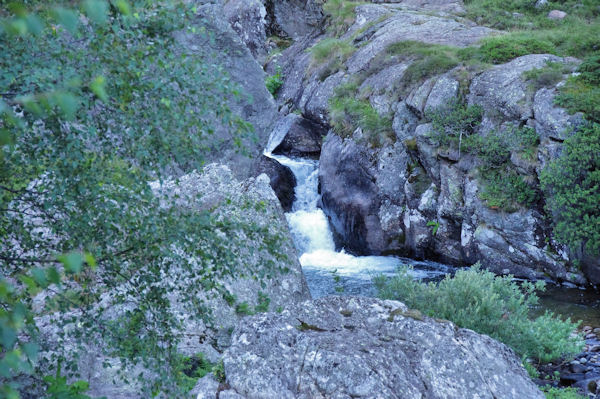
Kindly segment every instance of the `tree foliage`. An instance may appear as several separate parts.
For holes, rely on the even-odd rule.
[[[600,209],[598,205],[600,201],[600,123],[589,123],[577,131],[564,142],[564,146],[561,156],[548,164],[541,174],[540,179],[542,187],[547,192],[547,208],[553,217],[555,238],[575,250],[585,249],[593,254],[598,254],[600,250]]]
[[[237,143],[251,128],[228,109],[227,99],[240,93],[220,66],[209,60],[208,45],[193,53],[181,43],[190,37],[206,45],[214,39],[202,27],[191,5],[183,1],[165,1],[85,0],[79,3],[28,2],[27,6],[10,3],[0,11],[0,239],[0,337],[0,376],[9,382],[2,388],[7,397],[15,397],[17,387],[10,379],[25,373],[45,387],[48,397],[62,389],[81,392],[83,385],[69,387],[61,375],[43,380],[37,371],[56,369],[61,363],[64,374],[77,376],[76,353],[65,353],[44,364],[36,362],[38,349],[59,351],[37,342],[35,315],[51,315],[56,325],[77,325],[70,330],[80,342],[107,341],[107,355],[119,357],[124,367],[134,363],[152,367],[157,377],[147,384],[148,393],[177,389],[171,386],[180,321],[171,310],[169,294],[186,283],[185,298],[179,298],[191,318],[204,318],[208,314],[198,299],[204,291],[223,292],[216,277],[232,273],[237,266],[228,249],[230,231],[237,227],[237,220],[216,220],[206,212],[163,206],[147,182],[201,167],[204,152],[219,145],[213,136],[218,125],[232,133],[228,139]],[[32,313],[33,298],[44,289],[43,309]],[[121,309],[117,319],[105,316],[108,308]],[[248,226],[249,237],[265,233]],[[210,249],[198,243],[211,242]],[[82,268],[87,264],[98,268]]]

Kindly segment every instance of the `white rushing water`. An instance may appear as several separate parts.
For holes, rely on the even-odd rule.
[[[372,276],[379,274],[393,274],[401,265],[410,264],[414,267],[411,273],[417,278],[434,278],[448,272],[449,268],[433,262],[419,262],[391,256],[355,256],[342,250],[336,250],[334,239],[326,215],[318,206],[319,199],[318,186],[318,161],[304,158],[289,158],[285,156],[271,154],[268,150],[274,148],[280,143],[276,140],[270,140],[265,155],[290,168],[296,178],[295,199],[292,209],[286,216],[294,242],[298,251],[300,262],[305,272],[313,297],[317,297],[336,292],[334,285],[343,284],[345,293],[373,295]],[[333,273],[340,277],[334,284]]]

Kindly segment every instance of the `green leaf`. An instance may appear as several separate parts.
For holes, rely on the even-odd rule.
[[[98,76],[90,83],[89,87],[92,92],[101,100],[105,103],[108,99],[108,96],[105,89],[106,82],[104,77],[102,76]]]
[[[66,92],[57,92],[53,94],[53,99],[64,117],[69,120],[73,119],[79,107],[79,102],[77,97],[70,93]]]
[[[27,10],[25,6],[20,2],[16,2],[16,1],[8,4],[8,10],[15,15],[19,17],[25,17],[27,14]]]
[[[46,274],[44,270],[40,268],[35,268],[31,270],[31,274],[33,278],[37,284],[43,287],[47,287],[47,283]]]
[[[61,280],[61,279],[60,275],[58,271],[55,267],[51,267],[46,270],[46,277],[49,282],[55,284],[60,284]]]
[[[79,252],[72,252],[65,255],[60,255],[56,258],[64,265],[65,269],[68,273],[72,273],[77,274],[82,270],[84,259],[83,255]]]
[[[28,31],[34,35],[39,35],[42,31],[44,27],[44,25],[40,18],[34,14],[29,14],[25,17],[25,21]]]
[[[113,4],[123,15],[127,16],[131,15],[131,8],[128,2],[124,0],[113,0]]]
[[[64,26],[67,31],[74,33],[77,31],[78,23],[78,16],[76,12],[72,10],[60,7],[56,7],[58,8],[54,8],[53,12],[55,20],[60,24]]]
[[[107,20],[108,8],[108,2],[101,0],[85,0],[82,5],[85,13],[93,22],[100,24],[105,24]]]
[[[96,261],[94,257],[94,256],[89,253],[85,253],[84,258],[85,262],[93,269],[95,269],[97,265]]]

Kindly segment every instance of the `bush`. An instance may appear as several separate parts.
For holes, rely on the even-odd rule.
[[[283,84],[284,83],[280,67],[278,67],[275,74],[267,77],[265,83],[268,91],[274,96],[275,96]]]
[[[403,79],[408,85],[421,82],[431,77],[444,73],[458,65],[458,61],[443,54],[438,54],[436,55],[429,55],[410,64],[404,73]]]
[[[432,317],[447,319],[464,328],[468,328],[496,339],[511,347],[521,356],[543,362],[547,362],[577,353],[584,347],[581,337],[572,335],[577,325],[569,320],[563,321],[548,311],[542,316],[533,319],[529,317],[530,308],[538,303],[538,298],[534,291],[543,289],[543,283],[534,284],[526,282],[519,286],[512,280],[512,276],[499,276],[475,266],[467,270],[460,270],[452,277],[448,275],[439,283],[426,283],[415,281],[406,269],[400,270],[395,277],[378,276],[374,280],[380,298],[399,300],[411,308],[416,309]]]
[[[310,49],[314,63],[320,64],[326,61],[338,58],[345,59],[356,49],[348,41],[332,38],[327,38],[322,40]]]
[[[425,116],[432,121],[433,132],[431,137],[437,144],[442,146],[459,145],[463,135],[471,135],[480,124],[483,114],[483,110],[479,105],[469,106],[457,100],[449,102],[445,107],[439,108]]]
[[[329,107],[331,123],[335,132],[342,137],[350,137],[357,128],[361,128],[367,139],[373,146],[380,146],[386,138],[393,140],[395,137],[392,127],[392,118],[380,116],[367,100],[356,98],[357,85],[354,82],[341,86],[336,89],[335,94],[330,100]]]
[[[354,47],[349,41],[332,38],[325,38],[308,50],[311,52],[312,58],[311,68],[320,67],[319,75],[319,79],[322,80],[334,73],[342,69],[345,61],[349,58],[356,49]]]
[[[555,46],[550,41],[527,37],[523,37],[512,35],[506,35],[484,39],[478,51],[478,56],[482,61],[497,64],[504,63],[518,57],[530,54],[546,54],[544,53],[554,54],[556,50]]]
[[[585,249],[594,254],[600,253],[600,186],[600,123],[591,123],[577,130],[574,135],[565,140],[563,151],[560,157],[550,163],[542,172],[540,179],[542,189],[547,193],[547,209],[553,215],[554,235],[558,241],[569,246],[574,250]]]
[[[578,389],[572,388],[561,388],[546,386],[541,388],[545,395],[546,399],[585,399],[589,397],[580,395],[577,390]]]
[[[480,173],[483,183],[483,188],[479,193],[479,198],[485,201],[490,208],[511,212],[515,211],[521,206],[529,208],[534,205],[538,199],[538,195],[536,191],[531,185],[526,182],[525,178],[509,167],[505,167],[498,169],[480,169]]]
[[[553,87],[562,80],[565,74],[572,72],[573,68],[572,66],[554,62],[548,62],[545,67],[527,71],[523,74],[524,78],[528,81],[532,90],[536,91],[544,87]]]
[[[364,3],[355,1],[341,0],[327,0],[323,5],[323,12],[330,17],[329,31],[335,35],[338,36],[344,32],[355,20],[355,8],[359,5]]]
[[[400,57],[413,60],[404,73],[402,79],[403,86],[402,89],[406,89],[431,77],[446,72],[459,64],[459,61],[456,55],[458,49],[453,47],[426,43],[415,41],[401,41],[389,45],[386,49],[383,63],[380,58],[375,60],[374,64],[381,64],[385,65],[392,57]],[[371,67],[372,71],[375,68]]]
[[[566,108],[570,113],[581,112],[585,113],[588,119],[600,123],[600,92],[600,55],[596,54],[586,59],[578,68],[578,75],[569,78],[566,85],[560,88],[560,92],[555,101],[559,105]]]

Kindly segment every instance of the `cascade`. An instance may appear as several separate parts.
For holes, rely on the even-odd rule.
[[[272,135],[264,155],[290,168],[296,178],[295,197],[291,212],[285,214],[312,296],[317,297],[342,292],[350,294],[373,295],[374,289],[371,281],[373,276],[379,274],[393,274],[402,265],[409,264],[413,266],[412,272],[415,278],[426,279],[438,278],[451,271],[452,267],[432,262],[422,262],[391,256],[355,256],[342,250],[337,250],[329,223],[325,214],[318,206],[319,200],[318,183],[319,161],[303,158],[291,158],[270,153],[282,139],[278,136]]]

